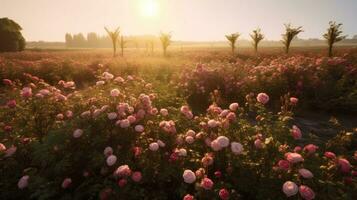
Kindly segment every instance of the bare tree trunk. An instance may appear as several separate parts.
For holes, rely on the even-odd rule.
[[[328,55],[330,57],[332,57],[332,54],[333,44],[329,44]]]

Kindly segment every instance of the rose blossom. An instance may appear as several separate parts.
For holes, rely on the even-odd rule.
[[[289,152],[285,154],[287,160],[291,163],[295,163],[302,162],[304,161],[303,157],[299,154],[297,153],[293,153]]]
[[[292,135],[294,139],[301,139],[302,135],[301,130],[295,125],[294,124],[291,131],[291,135]]]
[[[203,180],[202,178],[201,184],[200,184],[202,188],[206,189],[204,190],[208,190],[212,189],[212,188],[214,184],[212,180],[208,178],[204,178]]]
[[[133,172],[132,177],[131,177],[134,182],[140,182],[142,178],[142,176],[141,172],[137,171],[135,172]]]
[[[152,151],[157,151],[159,148],[159,144],[156,142],[152,142],[154,143],[149,144],[149,149]]]
[[[131,170],[128,165],[122,165],[118,167],[114,173],[116,176],[125,177],[130,176],[131,174]]]
[[[350,171],[351,165],[349,161],[345,159],[341,158],[339,159],[338,160],[338,164],[342,173],[349,173]]]
[[[117,113],[113,112],[109,113],[108,112],[107,116],[109,120],[113,120],[117,118]]]
[[[6,146],[2,143],[0,143],[0,152],[2,152],[6,151]]]
[[[336,157],[336,155],[332,152],[326,152],[325,151],[324,156],[331,159],[335,159]]]
[[[305,146],[304,149],[305,150],[310,154],[311,154],[315,153],[318,148],[318,146],[311,144],[309,144]]]
[[[292,97],[290,98],[290,102],[292,105],[296,105],[298,102],[298,98],[294,97]]]
[[[194,200],[194,197],[192,195],[188,194],[186,194],[183,199],[184,200]]]
[[[263,148],[263,144],[261,140],[260,139],[256,139],[254,142],[255,147],[258,149],[259,149]]]
[[[32,95],[32,89],[29,87],[24,87],[21,91],[21,96],[25,98],[31,97]]]
[[[188,144],[192,144],[194,142],[194,138],[191,136],[187,136],[185,139],[185,140]]]
[[[12,99],[14,100],[10,100],[6,103],[7,107],[11,108],[15,108],[16,106],[16,100]]]
[[[190,184],[194,182],[195,182],[196,178],[195,173],[193,171],[189,170],[185,170],[183,173],[183,178],[185,183],[189,183]]]
[[[161,109],[160,110],[160,114],[163,116],[167,116],[168,114],[168,110],[163,108]]]
[[[62,185],[62,188],[66,189],[67,188],[71,185],[72,181],[72,179],[70,178],[65,178],[63,181],[61,187]]]
[[[241,144],[237,142],[232,142],[231,145],[231,149],[234,154],[237,155],[242,153],[244,149],[243,148],[242,144]]]
[[[76,138],[78,138],[82,136],[83,132],[83,130],[81,129],[76,129],[73,133],[73,137]]]
[[[135,131],[139,133],[143,132],[144,130],[144,126],[142,125],[136,125],[135,127]]]
[[[224,188],[219,191],[219,196],[222,200],[226,200],[229,199],[229,191],[226,189]]]
[[[315,194],[312,189],[307,186],[303,185],[302,184],[299,188],[299,192],[302,198],[306,200],[311,200],[315,198]]]
[[[107,157],[106,162],[108,166],[111,166],[115,164],[117,160],[117,157],[115,155],[111,155]]]
[[[239,105],[238,103],[233,103],[229,105],[229,109],[232,111],[236,111],[238,109]]]
[[[223,147],[228,147],[230,143],[229,144],[229,139],[225,136],[220,136],[216,138],[217,141],[220,146],[220,147],[225,148]]]
[[[279,160],[278,165],[279,169],[284,170],[288,170],[290,168],[290,164],[289,161],[285,160]]]
[[[312,172],[304,168],[300,169],[298,171],[300,175],[304,178],[308,179],[313,178],[313,176]]]
[[[269,96],[265,93],[259,93],[257,96],[257,101],[263,104],[264,104],[268,103],[269,99]]]
[[[290,181],[286,181],[283,185],[282,189],[286,196],[288,197],[296,195],[298,191],[298,187],[295,183]]]
[[[113,150],[112,147],[109,146],[105,148],[103,154],[104,152],[104,155],[108,157],[109,156],[113,154]]]
[[[110,92],[110,96],[115,97],[119,96],[120,92],[118,89],[112,89]]]
[[[121,128],[128,128],[130,125],[130,121],[127,119],[123,119],[125,120],[120,120],[120,124],[119,122]]]
[[[30,177],[28,175],[24,175],[26,176],[22,176],[19,180],[18,183],[18,187],[19,189],[23,189],[27,187],[28,185],[28,181]]]

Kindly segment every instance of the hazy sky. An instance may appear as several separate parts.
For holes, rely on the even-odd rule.
[[[301,38],[320,38],[322,33],[326,30],[329,21],[333,20],[344,23],[343,30],[350,36],[357,34],[357,0],[0,0],[0,17],[8,17],[18,22],[23,28],[23,34],[27,40],[64,41],[65,32],[75,33],[82,32],[94,32],[105,34],[103,26],[111,27],[120,26],[124,34],[132,35],[157,34],[161,31],[172,31],[175,40],[195,40],[199,41],[210,40],[224,40],[224,34],[235,32],[243,33],[243,38],[248,38],[250,30],[260,27],[268,39],[279,39],[283,29],[283,24],[290,22],[294,25],[302,25],[305,32],[300,35]]]

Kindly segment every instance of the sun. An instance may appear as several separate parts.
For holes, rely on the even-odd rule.
[[[148,17],[152,17],[157,15],[158,11],[158,2],[155,0],[143,0],[141,6],[141,12],[143,16]]]

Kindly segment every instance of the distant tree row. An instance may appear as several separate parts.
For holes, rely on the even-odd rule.
[[[67,47],[109,47],[111,44],[110,38],[107,36],[100,36],[93,32],[87,34],[87,37],[85,37],[82,33],[74,34],[66,33],[65,38],[65,42]]]

